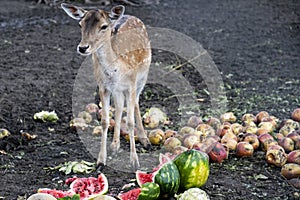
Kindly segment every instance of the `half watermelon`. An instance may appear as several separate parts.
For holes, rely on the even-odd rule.
[[[98,196],[105,194],[108,190],[108,183],[107,179],[104,174],[101,173],[98,177],[98,178],[93,177],[85,178],[78,178],[76,177],[67,179],[65,184],[70,184],[70,189],[67,191],[58,190],[54,189],[43,188],[38,190],[39,193],[45,193],[50,194],[56,198],[62,198],[68,196],[72,197],[75,193],[80,195],[80,200],[90,200],[95,198]]]

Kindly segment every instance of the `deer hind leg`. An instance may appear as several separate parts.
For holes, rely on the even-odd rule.
[[[115,123],[113,140],[111,144],[111,149],[114,155],[115,154],[118,152],[118,151],[120,147],[120,133],[121,123],[122,113],[124,106],[124,95],[122,92],[118,92],[118,93],[113,94],[114,103],[115,107]]]
[[[102,122],[103,133],[101,139],[101,145],[100,150],[97,161],[97,165],[102,165],[100,164],[106,165],[107,151],[107,135],[109,124],[109,114],[110,96],[110,92],[106,91],[107,90],[100,89],[99,91],[100,99],[102,103],[102,111],[101,124]]]
[[[130,138],[130,158],[131,164],[134,169],[136,169],[140,167],[137,154],[136,151],[134,133],[134,114],[136,99],[136,90],[129,90],[127,94],[126,93],[127,107],[127,125]]]

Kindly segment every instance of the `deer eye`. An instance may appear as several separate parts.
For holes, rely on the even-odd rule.
[[[106,30],[108,26],[109,25],[102,25],[100,29],[101,30]]]

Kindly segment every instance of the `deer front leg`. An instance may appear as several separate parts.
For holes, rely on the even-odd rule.
[[[135,116],[135,120],[137,124],[138,132],[138,138],[139,140],[143,145],[146,149],[149,149],[151,145],[148,138],[146,134],[142,123],[142,119],[140,113],[139,104],[137,99],[137,103],[136,101],[134,109]]]
[[[136,169],[140,167],[137,154],[136,151],[134,135],[134,113],[136,98],[136,93],[135,89],[129,89],[128,93],[127,94],[127,125],[130,138],[130,160],[133,168]]]
[[[120,147],[120,134],[121,122],[122,114],[124,106],[124,95],[122,92],[118,92],[118,93],[113,94],[114,103],[115,107],[115,123],[113,140],[111,144],[111,149],[114,154],[117,153]]]
[[[99,89],[100,101],[101,99],[102,105],[102,112],[101,121],[103,130],[103,134],[102,134],[100,151],[98,157],[97,161],[97,165],[106,165],[107,151],[107,135],[109,124],[109,112],[110,98],[110,94],[107,90],[103,89]]]

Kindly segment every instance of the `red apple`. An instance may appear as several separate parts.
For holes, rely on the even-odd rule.
[[[299,137],[300,139],[300,130],[296,130],[292,132],[287,135],[287,137],[291,138],[295,143],[298,139]]]
[[[258,113],[255,117],[255,121],[258,125],[262,120],[263,118],[270,117],[268,112],[264,111],[262,111]]]
[[[237,144],[236,151],[236,156],[241,157],[249,157],[253,155],[254,150],[252,145],[247,142],[240,142]]]
[[[300,150],[293,150],[295,151],[291,151],[288,155],[287,158],[287,162],[292,163],[300,164]]]
[[[226,159],[228,154],[227,153],[227,152],[225,148],[221,143],[217,142],[212,145],[212,149],[210,150],[208,154],[211,162],[221,163],[222,161]]]
[[[296,108],[292,113],[291,118],[296,121],[300,122],[300,108]]]

